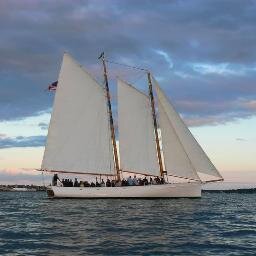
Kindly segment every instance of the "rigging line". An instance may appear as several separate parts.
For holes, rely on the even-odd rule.
[[[129,67],[130,68],[139,70],[145,72],[149,72],[147,71],[149,70],[138,67],[125,64],[112,61],[108,60],[105,60],[106,62],[122,66]]]
[[[138,78],[137,78],[131,82],[134,84],[138,82],[138,81],[142,79],[145,74],[143,72],[139,77],[138,75]]]

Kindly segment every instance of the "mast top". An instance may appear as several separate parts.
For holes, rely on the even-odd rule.
[[[100,61],[100,59],[105,60],[105,53],[103,51],[98,58]]]

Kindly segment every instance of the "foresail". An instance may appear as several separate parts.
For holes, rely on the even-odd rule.
[[[181,144],[194,169],[197,172],[216,177],[222,180],[222,177],[210,160],[203,150],[184,123],[181,118],[162,91],[155,79],[154,78],[154,82],[156,89],[157,93],[158,101],[162,107],[172,127],[172,128]]]
[[[160,101],[158,105],[159,117],[159,125],[161,130],[161,134],[165,169],[167,173],[178,177],[182,177],[196,180],[200,180],[194,168],[183,147],[181,142],[178,137],[173,126],[172,125]]]
[[[63,61],[58,82],[48,134],[46,147],[42,164],[42,169],[47,170],[88,173],[97,174],[115,174],[114,168],[113,153],[105,93],[103,88],[76,62],[67,54],[64,54]]]
[[[118,119],[119,137],[119,141],[120,163],[122,171],[132,172],[150,175],[159,176],[159,166],[158,164],[152,117],[149,98],[130,85],[123,81],[118,80]]]

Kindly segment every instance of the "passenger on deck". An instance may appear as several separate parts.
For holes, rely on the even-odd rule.
[[[150,182],[148,182],[152,185],[153,184],[153,180],[151,176],[150,178]]]
[[[103,179],[102,178],[101,184],[100,182],[101,187],[105,187],[105,183]]]
[[[79,184],[77,178],[75,178],[74,185],[74,187],[79,187]]]
[[[161,176],[160,184],[165,184],[164,178],[162,177]]]
[[[122,179],[121,184],[121,186],[128,186],[126,185],[127,183],[125,179]]]
[[[132,186],[133,185],[133,181],[130,175],[129,178],[127,180],[128,186]]]
[[[96,187],[101,187],[100,183],[98,181],[96,176]]]
[[[148,185],[149,183],[146,177],[143,179],[143,181],[144,185]]]
[[[122,184],[121,180],[119,180],[115,182],[115,186],[118,187],[122,186]]]
[[[113,180],[111,182],[111,187],[115,187],[116,182],[117,181]]]
[[[91,182],[90,187],[95,187],[95,183],[93,182]]]
[[[157,177],[157,184],[161,184],[161,181],[159,177]]]
[[[138,184],[139,186],[143,186],[144,184],[143,180],[140,178],[138,180]]]
[[[111,183],[109,179],[107,179],[106,183],[106,187],[111,187]]]
[[[84,187],[90,187],[90,183],[89,185],[88,181],[84,181]]]
[[[133,185],[135,185],[135,186],[139,185],[138,181],[136,177],[136,175],[134,175],[133,181]]]
[[[81,181],[80,180],[79,187],[84,187],[84,183],[85,182]]]
[[[54,173],[52,180],[52,184],[53,186],[57,186],[57,182],[59,179],[60,183],[61,181],[56,173],[55,175]]]

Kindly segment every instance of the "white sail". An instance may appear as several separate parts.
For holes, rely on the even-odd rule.
[[[145,95],[130,85],[118,79],[118,116],[119,138],[120,166],[122,170],[125,171],[145,174],[159,176],[159,167],[157,157],[156,147],[153,127],[153,123],[149,98]]]
[[[162,111],[164,111],[168,119],[171,126],[183,148],[188,158],[194,169],[197,172],[217,177],[221,179],[223,178],[209,159],[201,147],[191,133],[181,118],[162,91],[155,79],[154,78],[154,83],[156,88],[159,105],[162,106]],[[173,150],[177,150],[174,147]],[[166,153],[165,156],[166,159]]]
[[[67,54],[64,54],[63,61],[58,81],[58,86],[56,92],[53,109],[42,166],[42,170],[49,170],[71,172],[76,172],[98,174],[115,174],[114,169],[113,152],[105,93],[103,88],[76,62]]]
[[[200,180],[194,168],[183,147],[181,142],[178,137],[160,101],[158,105],[159,115],[159,124],[161,131],[162,143],[164,160],[165,168],[168,174],[171,174],[178,177],[190,178],[191,179]]]

